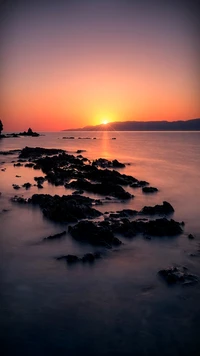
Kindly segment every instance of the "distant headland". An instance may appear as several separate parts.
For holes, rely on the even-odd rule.
[[[86,126],[82,128],[72,129],[66,129],[62,131],[200,131],[200,118],[195,118],[197,119],[193,119],[185,121],[171,121],[173,122],[165,121],[134,121],[114,122],[93,126]]]
[[[26,131],[21,132],[17,133],[11,133],[3,135],[2,136],[1,132],[3,129],[3,125],[1,121],[0,122],[0,138],[9,138],[14,137],[12,138],[17,138],[21,136],[36,137],[40,136],[40,134],[36,132],[32,131],[32,129],[30,128]]]

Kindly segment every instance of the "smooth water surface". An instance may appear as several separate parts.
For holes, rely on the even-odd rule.
[[[27,191],[22,188],[16,192],[12,187],[13,183],[21,185],[26,182],[34,183],[33,177],[42,175],[42,171],[36,171],[30,168],[14,167],[12,161],[16,161],[17,155],[0,155],[0,267],[1,344],[5,355],[77,355],[81,354],[96,355],[194,355],[200,354],[200,284],[186,287],[179,286],[169,287],[157,275],[158,270],[176,264],[185,266],[200,278],[200,191],[200,132],[54,132],[35,138],[10,138],[0,140],[0,151],[23,148],[24,146],[54,148],[62,148],[74,155],[79,148],[87,151],[81,154],[92,160],[100,157],[120,160],[128,165],[119,172],[132,175],[139,179],[148,181],[160,191],[154,195],[144,195],[141,190],[127,188],[136,197],[128,202],[109,203],[99,207],[101,211],[115,211],[125,208],[140,209],[145,205],[154,205],[167,199],[175,208],[174,219],[185,222],[184,233],[180,236],[171,238],[167,237],[148,240],[141,236],[130,239],[120,238],[125,244],[118,249],[108,250],[103,258],[92,264],[67,266],[63,261],[56,261],[55,257],[61,254],[83,254],[93,250],[92,246],[75,242],[68,233],[61,241],[41,242],[44,237],[67,229],[67,224],[56,224],[44,218],[39,208],[30,206],[20,206],[11,202],[10,198],[16,194],[28,197],[35,193],[64,194],[71,194],[70,190],[45,183],[42,192],[34,187]],[[190,232],[195,236],[194,240],[187,239]],[[63,136],[74,136],[74,139],[62,139]]]

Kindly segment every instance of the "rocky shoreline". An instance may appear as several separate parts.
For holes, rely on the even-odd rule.
[[[91,161],[88,158],[81,156],[82,150],[77,151],[77,155],[71,155],[60,149],[47,149],[39,147],[26,147],[21,150],[17,150],[6,152],[0,152],[4,155],[11,154],[18,154],[18,160],[12,164],[19,167],[23,165],[27,168],[37,170],[41,170],[44,176],[38,176],[34,177],[36,185],[39,189],[43,188],[44,181],[55,186],[63,186],[67,189],[73,190],[71,194],[62,196],[45,194],[33,194],[29,199],[22,196],[15,196],[11,199],[13,203],[38,206],[41,210],[45,218],[49,219],[53,221],[68,225],[68,233],[77,241],[106,249],[122,245],[121,237],[128,239],[141,235],[149,239],[156,237],[161,238],[165,236],[169,237],[181,235],[184,229],[184,222],[178,222],[171,218],[174,212],[174,208],[170,203],[165,201],[161,204],[153,206],[145,206],[139,211],[128,209],[119,210],[115,212],[107,211],[103,212],[98,210],[98,206],[103,206],[108,202],[110,203],[118,201],[125,202],[134,198],[134,195],[130,193],[130,190],[135,191],[140,188],[143,193],[153,194],[159,190],[154,187],[150,187],[148,182],[139,180],[132,176],[121,173],[117,170],[123,169],[126,165],[120,162],[116,159],[111,161],[101,158]],[[180,280],[177,276],[181,275],[183,280],[188,284],[199,281],[197,277],[192,278],[190,274],[181,268],[181,273],[177,274],[178,269],[171,268],[158,273],[168,282],[172,280],[180,284]],[[103,254],[99,253],[89,253],[81,257],[69,254],[57,257],[58,260],[64,260],[68,263],[85,262],[93,262],[97,259],[101,258]],[[63,232],[43,238],[43,241],[50,241],[66,237],[66,229]],[[81,194],[91,193],[99,195],[96,199]],[[31,188],[32,184],[26,181],[22,186],[27,189]],[[13,185],[13,189],[20,189],[19,185]]]

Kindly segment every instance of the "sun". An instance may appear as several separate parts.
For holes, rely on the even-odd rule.
[[[102,123],[104,125],[108,124],[108,120],[103,120]]]

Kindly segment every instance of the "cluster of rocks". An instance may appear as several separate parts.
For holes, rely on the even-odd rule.
[[[127,200],[134,197],[130,192],[124,189],[124,187],[135,188],[141,188],[144,193],[153,193],[159,190],[154,187],[150,187],[148,182],[139,180],[132,176],[120,173],[113,168],[123,168],[126,166],[117,160],[110,161],[106,159],[100,158],[91,162],[80,154],[84,151],[82,150],[77,150],[78,156],[68,154],[63,150],[57,149],[35,148],[25,147],[21,152],[19,156],[19,160],[28,160],[24,167],[28,167],[42,170],[45,176],[33,177],[39,188],[43,188],[42,184],[46,181],[56,186],[62,185],[66,188],[76,190],[70,195],[66,195],[60,196],[56,195],[52,196],[48,194],[34,194],[31,198],[27,199],[15,196],[11,201],[23,204],[31,204],[38,205],[42,211],[45,217],[56,222],[67,223],[74,223],[68,226],[68,232],[74,239],[83,243],[109,248],[116,246],[120,246],[122,242],[119,237],[131,238],[137,235],[142,235],[149,238],[153,237],[174,236],[182,234],[184,223],[166,217],[174,213],[174,209],[170,203],[165,201],[162,204],[153,206],[145,206],[139,211],[131,209],[125,209],[114,212],[107,212],[103,213],[94,207],[102,204],[107,200],[108,202],[113,199]],[[178,267],[175,267],[159,271],[159,273],[168,283],[176,283],[187,284],[196,282],[196,277],[188,273],[186,269],[182,269]],[[68,263],[81,262],[91,262],[100,257],[99,253],[89,253],[80,257],[73,255],[66,255],[56,258],[59,260],[64,260]],[[93,199],[82,195],[85,191],[104,196],[104,199]],[[66,235],[66,231],[44,238],[45,242],[60,238]],[[26,182],[23,186],[27,189],[32,185]],[[13,188],[18,189],[16,184]],[[155,216],[154,220],[151,216]],[[192,235],[188,237],[192,239]]]

